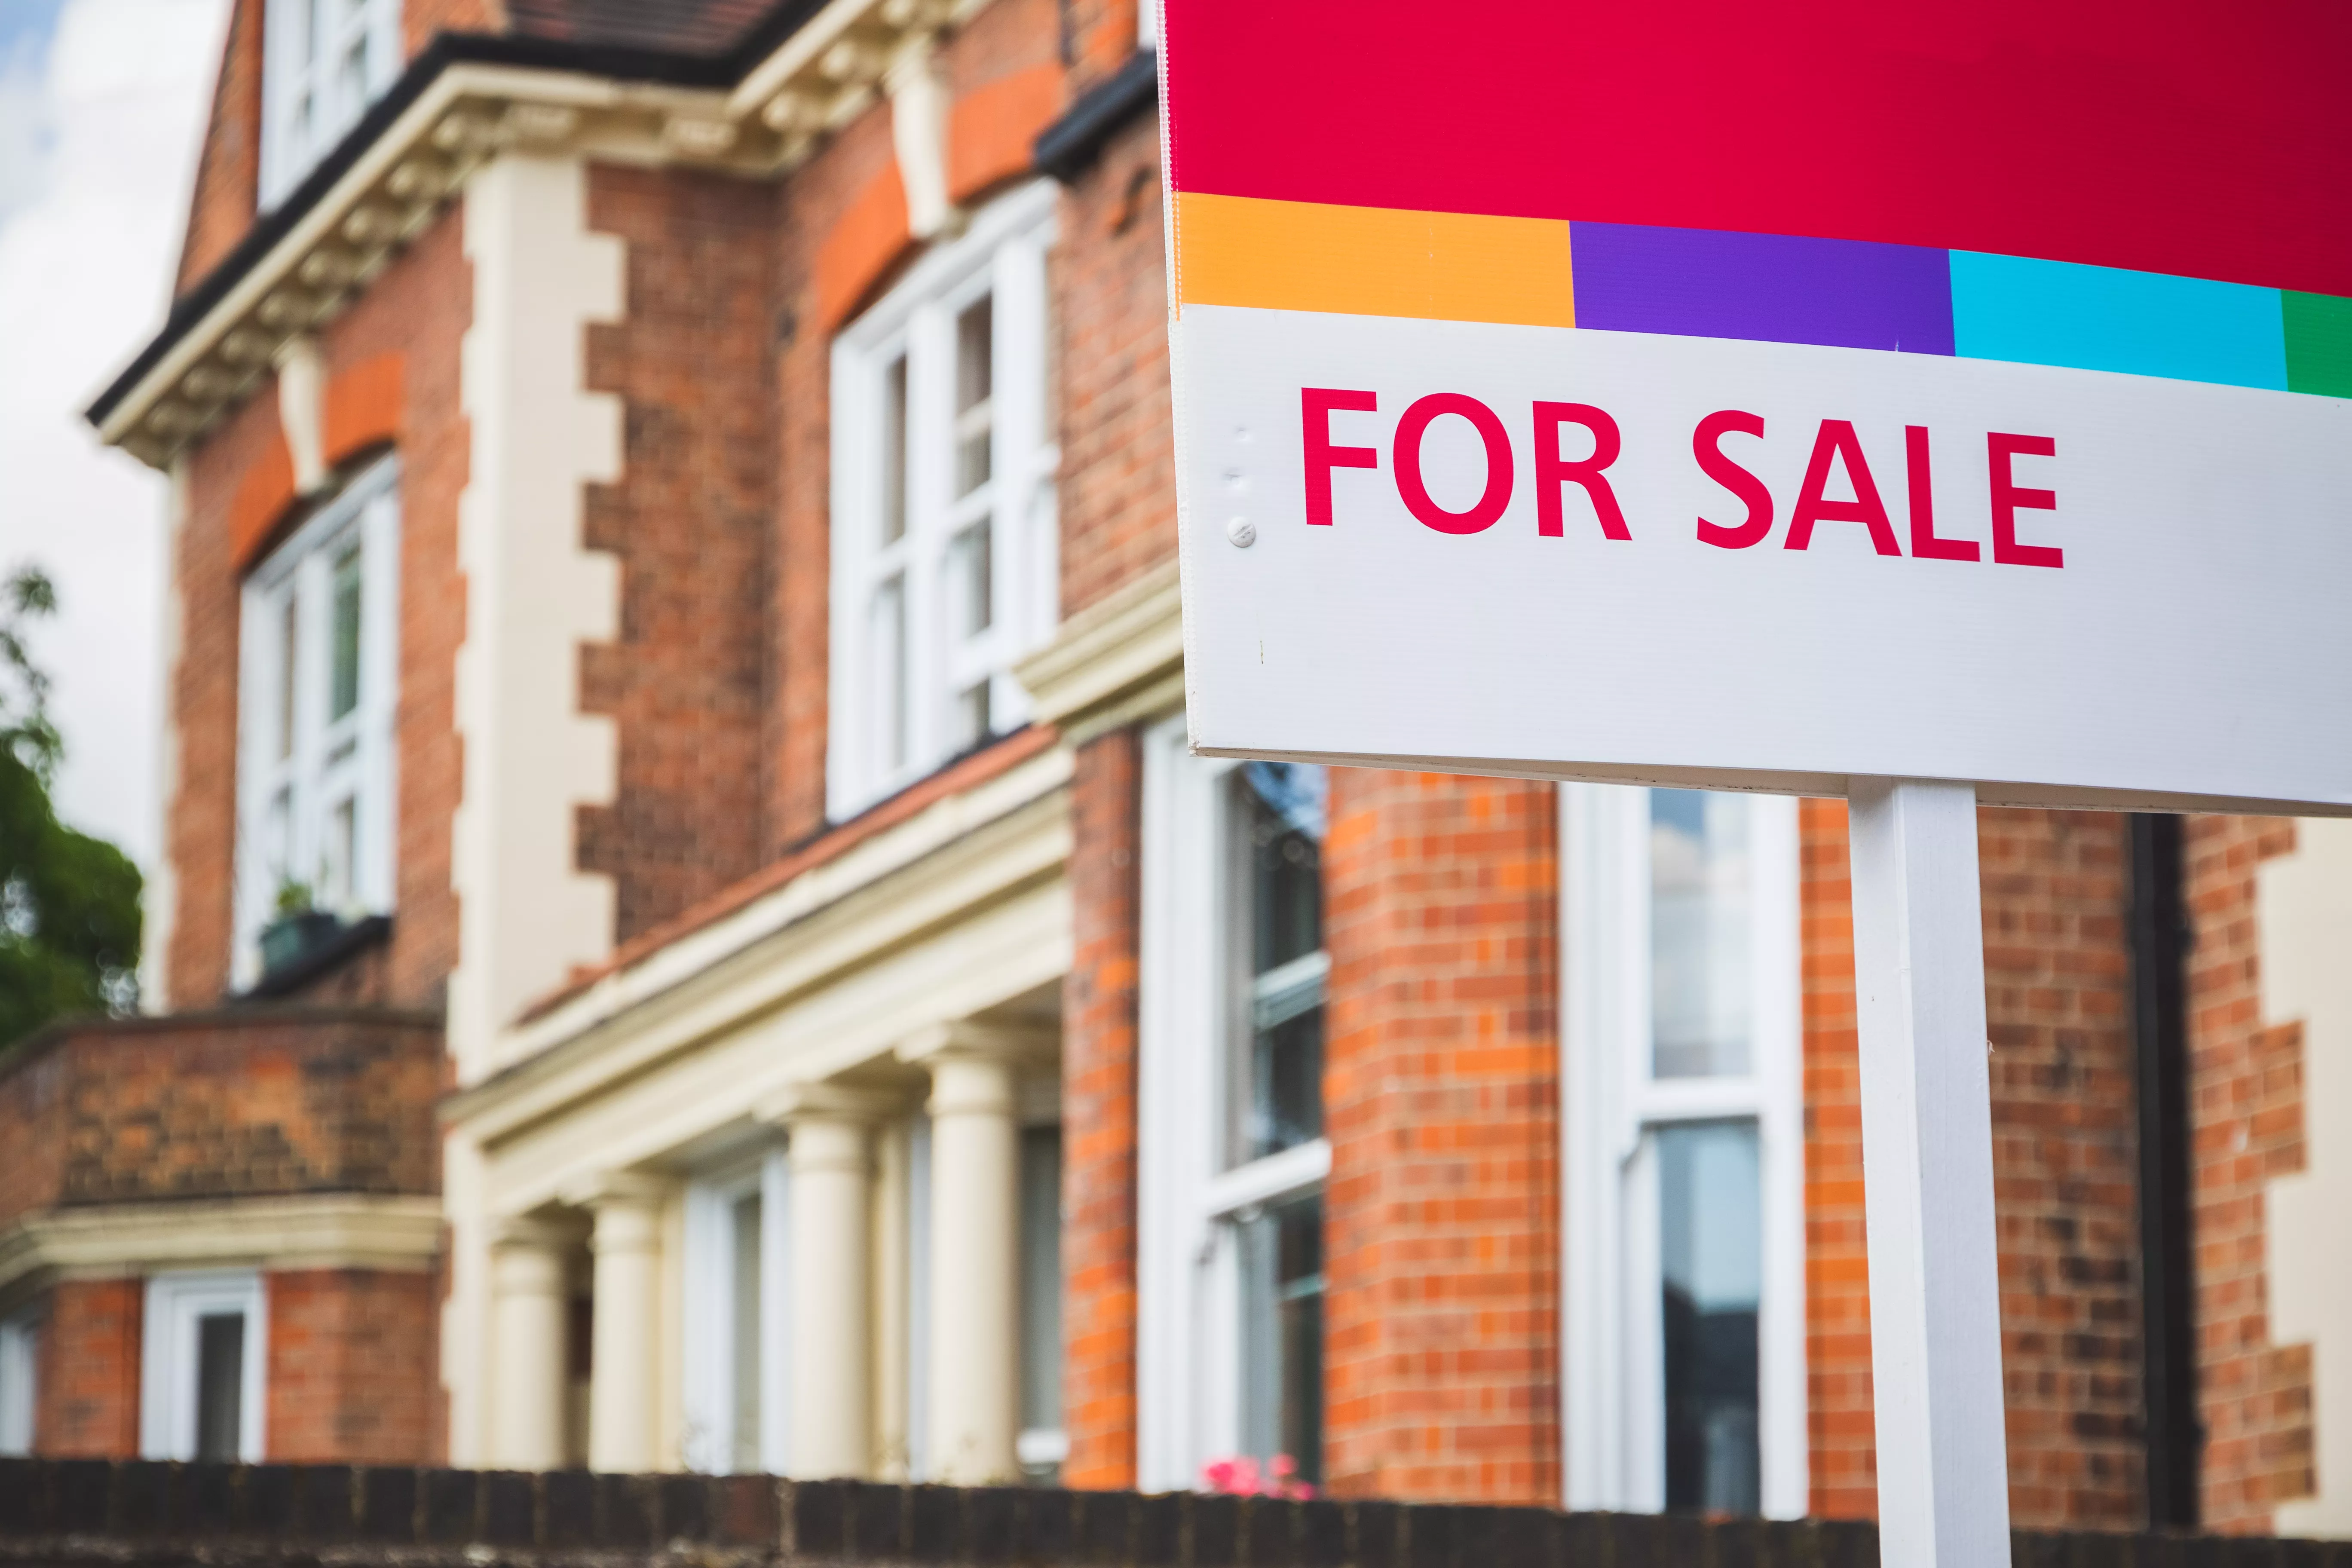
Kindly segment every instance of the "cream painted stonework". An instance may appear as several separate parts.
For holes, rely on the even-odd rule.
[[[176,919],[177,880],[173,868],[171,817],[180,784],[180,735],[174,693],[183,650],[184,616],[180,563],[188,504],[187,464],[176,460],[170,466],[161,634],[158,639],[160,669],[159,690],[164,693],[159,728],[156,784],[159,817],[154,863],[146,872],[142,890],[142,942],[137,972],[142,1011],[158,1016],[170,1010],[169,957]]]
[[[461,388],[472,439],[469,481],[460,501],[458,555],[467,584],[466,638],[457,657],[457,719],[463,749],[463,794],[454,819],[452,882],[459,901],[459,960],[450,981],[448,1037],[460,1083],[476,1081],[496,1068],[498,1030],[527,1004],[610,952],[615,916],[611,879],[576,868],[576,808],[614,800],[617,742],[611,720],[581,713],[577,678],[582,644],[613,639],[619,622],[618,562],[583,546],[583,486],[618,479],[622,412],[618,397],[583,390],[586,324],[618,320],[624,310],[624,245],[585,227],[585,168],[580,158],[504,155],[475,171],[465,190],[464,242],[473,268],[473,320],[462,344]]]
[[[2264,864],[2258,874],[2263,1016],[2271,1021],[2302,1020],[2305,1169],[2271,1183],[2267,1196],[2267,1258],[2273,1343],[2313,1345],[2316,1494],[2281,1505],[2275,1526],[2284,1536],[2352,1537],[2352,820],[2299,821],[2296,851]]]

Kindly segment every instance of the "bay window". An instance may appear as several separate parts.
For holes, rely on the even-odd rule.
[[[277,206],[392,84],[403,66],[399,0],[268,0],[266,9],[264,48],[264,121],[260,178],[262,208]]]
[[[1264,1467],[1286,1457],[1301,1480],[1320,1482],[1323,1442],[1323,1185],[1330,1167],[1322,1098],[1325,996],[1329,966],[1323,931],[1324,770],[1293,763],[1215,762],[1187,755],[1181,720],[1148,737],[1145,769],[1139,1164],[1139,1481],[1148,1489],[1192,1487],[1210,1461],[1247,1456]]]
[[[1564,1300],[1567,1506],[1579,1509],[1682,1510],[1797,1517],[1807,1509],[1796,803],[1733,794],[1570,785],[1562,787]]]
[[[393,734],[399,539],[395,460],[387,458],[366,471],[299,528],[247,580],[243,603],[236,981],[247,985],[262,973],[259,935],[275,920],[303,910],[347,920],[391,910],[393,891]]]
[[[1046,251],[1052,242],[1053,187],[1042,184],[1013,192],[978,214],[961,238],[935,248],[836,342],[834,364],[832,700],[827,791],[832,816],[845,817],[1026,719],[1026,698],[1009,672],[1013,662],[1045,641],[1056,620],[1055,469],[1058,459],[1049,407]]]

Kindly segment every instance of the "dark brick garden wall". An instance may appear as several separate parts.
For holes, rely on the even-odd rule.
[[[0,1460],[0,1563],[168,1568],[192,1563],[430,1565],[694,1563],[715,1568],[772,1563],[1017,1565],[1021,1568],[1877,1568],[1876,1528],[1864,1521],[1704,1521],[1694,1517],[1560,1513],[1542,1509],[1261,1500],[1200,1496],[785,1481],[761,1477],[640,1477],[280,1466],[241,1467],[95,1461]],[[2352,1568],[2352,1542],[2018,1531],[2012,1559],[2022,1568]]]

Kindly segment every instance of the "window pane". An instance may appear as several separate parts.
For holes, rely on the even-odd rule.
[[[885,772],[893,772],[904,765],[908,756],[906,626],[903,577],[893,576],[878,586],[875,594],[870,616],[874,657],[874,697],[877,762]]]
[[[992,300],[985,296],[964,309],[958,317],[956,330],[955,496],[965,496],[988,480],[992,471]]]
[[[1327,784],[1325,770],[1314,765],[1251,762],[1239,770],[1250,852],[1253,973],[1264,973],[1322,948],[1322,893],[1319,845],[1325,826]]]
[[[1250,974],[1247,1052],[1234,1063],[1231,1158],[1236,1163],[1278,1152],[1320,1136],[1322,1129],[1323,1005],[1327,966],[1322,960],[1320,840],[1324,830],[1326,775],[1319,766],[1250,762],[1234,773],[1237,818],[1247,862],[1246,915]]]
[[[737,1473],[756,1473],[761,1468],[760,1446],[761,1375],[761,1198],[755,1193],[738,1198],[731,1205],[731,1314],[732,1424],[731,1467]]]
[[[1670,1126],[1657,1131],[1665,1419],[1666,1507],[1752,1514],[1759,1509],[1758,1311],[1760,1296],[1760,1208],[1758,1135],[1754,1122],[1738,1121]]]
[[[986,518],[957,534],[950,547],[950,596],[956,611],[956,635],[967,639],[989,629],[992,620],[992,531]]]
[[[357,708],[360,691],[362,562],[361,549],[355,542],[337,554],[332,570],[331,676],[329,721],[341,719]]]
[[[197,1320],[197,1353],[196,1460],[233,1462],[240,1458],[245,1329],[244,1313],[205,1315]]]
[[[992,730],[991,683],[983,680],[958,694],[955,700],[950,751],[960,752],[970,749],[987,738]]]
[[[279,616],[277,756],[281,763],[293,755],[298,709],[297,673],[299,659],[299,626],[296,592],[289,584]]]
[[[908,360],[903,353],[892,361],[885,373],[883,426],[883,500],[881,521],[881,543],[887,545],[904,537],[907,527],[908,483]]]
[[[1026,1129],[1022,1140],[1020,1243],[1022,1279],[1021,1363],[1021,1427],[1027,1431],[1058,1430],[1062,1424],[1061,1246],[1060,1193],[1062,1164],[1061,1134],[1058,1126]]]
[[[1264,1465],[1294,1467],[1297,1478],[1313,1484],[1320,1480],[1322,1454],[1323,1331],[1322,1200],[1318,1194],[1271,1207],[1241,1224],[1243,1343],[1242,1433],[1244,1451]]]
[[[1654,1076],[1661,1079],[1745,1074],[1750,1063],[1750,893],[1748,829],[1753,803],[1738,795],[1660,789],[1650,792],[1651,934]]]
[[[331,808],[321,849],[321,864],[317,889],[323,908],[339,910],[353,903],[356,892],[353,871],[356,861],[356,802],[348,796]]]

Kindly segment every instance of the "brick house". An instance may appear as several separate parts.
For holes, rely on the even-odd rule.
[[[409,1388],[349,1383],[379,1426],[335,1436],[351,1458],[1187,1488],[1215,1458],[1284,1456],[1338,1494],[1867,1516],[1874,1495],[1845,822],[1839,804],[1202,761],[1184,748],[1152,22],[1129,0],[237,0],[168,324],[90,411],[105,438],[173,477],[167,864],[153,879],[146,992],[164,1021],[76,1036],[4,1069],[16,1096],[66,1050],[251,1050],[427,1015],[446,1092],[402,1151],[436,1146],[431,1303],[406,1297],[399,1331],[438,1373],[428,1431]],[[2352,833],[2335,824],[1986,810],[1981,830],[2013,1518],[2021,1524],[2351,1532],[2352,1390]],[[75,1306],[68,1270],[17,1268],[0,1239],[0,1436],[48,1452],[126,1452],[130,1427],[66,1412],[69,1337],[114,1333],[125,1379],[136,1293]],[[37,1175],[11,1237],[79,1198]],[[283,1353],[273,1341],[253,1401],[278,1412]],[[164,1279],[180,1252],[113,1265]],[[254,1452],[293,1453],[274,1413]]]

